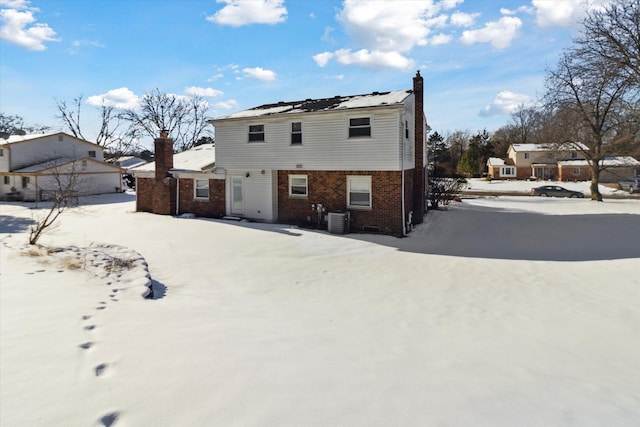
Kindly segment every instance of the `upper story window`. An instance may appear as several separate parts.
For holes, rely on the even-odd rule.
[[[265,140],[265,135],[264,126],[265,125],[262,124],[258,125],[250,125],[249,128],[249,142],[264,142]]]
[[[405,124],[404,128],[405,134],[405,139],[409,139],[409,128],[408,121],[405,120]]]
[[[371,208],[371,176],[347,176],[347,204],[349,208],[362,209]]]
[[[370,117],[362,117],[360,118],[353,118],[349,119],[349,138],[356,137],[371,137],[371,122]]]
[[[530,153],[526,152],[524,154],[524,159],[529,159],[530,157]]]
[[[578,153],[574,151],[572,151],[571,154],[571,159],[576,159],[578,157]]]
[[[289,196],[293,196],[306,197],[308,194],[308,179],[307,175],[289,175]]]
[[[291,125],[291,144],[293,145],[302,144],[302,129],[301,122],[292,122]]]
[[[203,180],[195,179],[194,182],[194,198],[199,199],[208,199],[209,197],[209,180]]]
[[[95,158],[96,156],[96,151],[94,150],[89,150],[88,152],[88,156],[92,158]]]

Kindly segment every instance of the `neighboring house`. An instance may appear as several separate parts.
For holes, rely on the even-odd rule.
[[[406,234],[410,224],[422,223],[425,206],[425,144],[426,124],[423,112],[423,80],[418,71],[413,80],[413,89],[292,102],[281,102],[261,106],[211,120],[216,129],[215,168],[209,172],[195,168],[178,173],[179,153],[174,164],[166,133],[156,140],[154,177],[144,177],[134,170],[138,180],[138,210],[177,215],[205,205],[209,212],[193,212],[205,216],[230,216],[268,222],[278,222],[324,226],[338,212],[344,212],[352,230],[377,231],[396,235]],[[209,200],[196,205],[196,180],[205,181],[207,177],[209,185]],[[190,180],[193,190],[189,200],[184,199],[187,189],[185,180]]]
[[[623,156],[619,157],[607,157],[601,161],[602,172],[600,172],[599,181],[605,183],[612,183],[631,178],[640,175],[640,161],[628,156]],[[558,162],[558,180],[563,181],[582,181],[591,179],[591,170],[586,160],[566,160]]]
[[[103,147],[62,132],[57,133],[24,135],[13,135],[0,140],[0,195],[5,199],[16,199],[30,201],[42,200],[44,196],[58,189],[57,180],[66,181],[72,176],[77,176],[76,192],[80,195],[96,194],[121,191],[121,168],[104,162]]]
[[[217,217],[224,215],[224,174],[220,175],[215,173],[216,153],[214,144],[204,144],[174,155],[173,151],[173,141],[164,134],[156,140],[156,161],[131,169],[131,173],[136,177],[137,211],[179,215],[183,213],[192,213],[200,216]],[[163,156],[159,152],[162,148],[167,148]],[[157,147],[163,144],[167,147]]]
[[[129,173],[131,169],[138,167],[147,163],[149,163],[143,159],[133,156],[122,156],[117,158],[107,160],[107,162],[111,163],[124,169],[125,173]]]
[[[516,167],[512,159],[506,159],[506,160],[494,157],[490,157],[487,162],[488,172],[489,176],[495,179],[517,179]]]
[[[580,152],[576,150],[574,146],[568,144],[559,146],[555,144],[510,144],[507,154],[509,162],[515,166],[516,170],[516,176],[500,177],[505,178],[526,179],[534,177],[537,179],[558,179],[558,161],[563,160],[573,160],[582,159]],[[497,175],[493,178],[499,178]]]

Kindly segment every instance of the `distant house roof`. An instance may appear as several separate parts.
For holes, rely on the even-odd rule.
[[[640,166],[640,162],[634,158],[629,156],[621,156],[617,157],[607,157],[601,161],[600,165],[607,167],[636,167]],[[569,160],[559,161],[558,164],[564,166],[587,166],[588,162],[585,160],[579,160]]]
[[[574,151],[578,149],[588,150],[588,146],[578,142],[573,143],[566,143],[558,145],[553,143],[545,144],[535,144],[531,143],[521,144],[511,144],[512,149],[517,152],[525,152],[548,151]]]
[[[173,160],[173,167],[170,171],[197,172],[201,172],[211,170],[215,167],[215,144],[203,144],[188,150],[175,154]],[[132,173],[141,172],[155,172],[155,162],[151,162],[131,169]]]
[[[104,148],[99,145],[89,141],[74,136],[63,132],[48,132],[50,133],[35,134],[15,135],[11,135],[6,138],[0,138],[0,145],[7,145],[19,143],[43,138],[61,134],[85,143],[90,144],[97,147],[100,149]]]
[[[487,162],[488,165],[491,166],[501,166],[505,165],[505,161],[504,160],[500,158],[490,157]]]
[[[88,157],[77,159],[69,157],[55,159],[41,163],[32,165],[16,170],[12,171],[13,173],[28,174],[36,174],[67,164],[74,162],[89,161],[101,164],[117,170],[122,170],[117,166],[104,162],[98,161]]]
[[[115,159],[108,160],[109,163],[112,163],[123,168],[128,169],[134,168],[143,165],[148,162],[138,157],[132,156],[122,156]]]
[[[305,113],[310,112],[341,110],[399,104],[405,100],[414,91],[410,90],[399,90],[401,91],[379,92],[375,92],[367,94],[348,96],[336,96],[331,98],[315,99],[307,99],[302,101],[284,102],[280,102],[273,104],[267,104],[238,112],[209,121],[215,124],[215,120],[257,117],[269,116],[279,114]]]

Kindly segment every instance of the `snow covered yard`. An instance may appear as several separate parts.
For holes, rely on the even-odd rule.
[[[409,238],[354,234],[339,236],[281,225],[176,218],[135,213],[131,194],[92,197],[60,218],[60,226],[41,240],[46,247],[77,247],[70,260],[56,253],[35,254],[24,248],[32,211],[19,204],[0,204],[0,426],[64,425],[69,426],[388,426],[392,425],[503,426],[636,426],[640,419],[640,200],[608,200],[602,203],[580,200],[519,197],[477,198],[454,204],[446,211],[431,211]],[[157,297],[147,301],[140,296],[147,268],[139,261],[118,272],[88,266],[85,254],[99,247],[117,251],[119,259],[145,257]]]

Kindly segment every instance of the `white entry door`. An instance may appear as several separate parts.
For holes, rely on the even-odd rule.
[[[243,181],[243,177],[231,177],[231,214],[242,215],[244,212]]]

